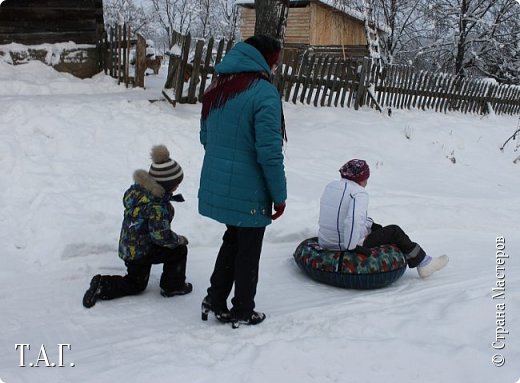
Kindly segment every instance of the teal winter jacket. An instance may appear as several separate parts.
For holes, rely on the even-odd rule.
[[[279,94],[275,86],[269,81],[262,79],[255,82],[251,87],[229,100],[222,106],[211,111],[205,120],[201,118],[200,141],[205,148],[205,152],[198,193],[200,214],[229,225],[247,227],[264,227],[271,223],[272,206],[285,201],[287,197],[286,182],[283,159],[281,125],[281,103]],[[217,73],[221,75],[246,72],[263,72],[270,73],[270,68],[261,53],[254,47],[246,43],[240,42],[226,55],[221,63],[216,66]]]

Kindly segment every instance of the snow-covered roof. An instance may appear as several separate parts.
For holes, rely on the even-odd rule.
[[[319,3],[323,4],[327,6],[335,9],[355,19],[360,21],[365,22],[366,18],[365,13],[358,11],[347,5],[343,4],[336,0],[290,0],[290,4],[294,4],[297,5],[298,3],[303,4],[309,3],[313,1]],[[236,5],[243,6],[254,6],[254,0],[241,0],[236,3]],[[389,33],[390,31],[387,26],[376,23],[376,27],[381,31]]]
[[[332,0],[313,0],[316,2],[321,3],[336,9],[352,17],[361,20],[359,21],[364,21],[365,19],[364,15],[360,12],[357,11],[346,5],[338,4],[338,1]],[[254,0],[242,0],[235,3],[238,5],[254,5]],[[312,0],[290,0],[290,4],[299,4],[297,3],[303,4],[310,3]]]

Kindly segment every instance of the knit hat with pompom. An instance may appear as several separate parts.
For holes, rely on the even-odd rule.
[[[153,162],[150,167],[149,172],[150,176],[156,181],[168,192],[169,192],[179,185],[183,179],[183,171],[180,165],[176,161],[171,159],[169,151],[165,145],[157,145],[152,148],[151,154],[151,158]]]

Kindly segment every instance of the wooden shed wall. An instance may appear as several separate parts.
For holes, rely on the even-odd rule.
[[[310,44],[310,25],[311,17],[310,8],[308,7],[294,7],[289,9],[287,31],[286,29],[285,43],[290,44]],[[254,34],[254,30],[256,18],[255,9],[242,7],[241,10],[241,21],[240,30],[242,39],[246,39],[250,37]]]
[[[5,0],[0,7],[0,44],[8,44],[13,42],[30,45],[73,41],[78,44],[97,44],[97,35],[103,25],[103,7],[102,0]]]
[[[287,44],[301,44],[315,46],[346,45],[358,45],[363,46],[367,45],[365,26],[363,22],[332,8],[316,2],[311,2],[306,7],[293,7],[289,9],[288,23],[285,42]],[[254,34],[254,29],[256,17],[254,8],[241,7],[241,24],[240,28],[242,39],[246,39]]]
[[[338,45],[367,45],[366,31],[364,23],[349,16],[343,13],[317,3],[311,1],[310,8],[311,19],[310,22],[310,45],[315,46]]]
[[[256,17],[255,10],[250,8],[246,8],[242,7],[240,11],[240,30],[241,38],[244,40],[254,35],[255,23]]]

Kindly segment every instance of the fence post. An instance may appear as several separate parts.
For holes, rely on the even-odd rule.
[[[103,27],[98,27],[97,32],[97,45],[98,59],[98,63],[100,71],[104,71],[106,75],[105,54],[105,46],[104,42],[105,30]]]
[[[114,77],[115,70],[114,65],[114,29],[111,25],[110,30],[109,43],[110,59],[109,63],[110,67],[109,66],[110,72],[110,76],[113,77]]]
[[[494,113],[494,109],[492,104],[497,88],[498,90],[498,85],[491,83],[490,83],[486,94],[482,103],[482,113],[480,114],[489,114]]]
[[[169,56],[168,72],[166,81],[164,87],[165,89],[169,89],[174,88],[176,79],[176,72],[178,69],[179,64],[180,60],[179,56],[170,53]]]
[[[198,98],[196,94],[196,87],[199,82],[200,84],[199,74],[201,66],[201,63],[204,45],[204,40],[198,40],[196,44],[195,55],[192,64],[192,68],[191,77],[188,90],[188,97],[187,102],[195,104]]]
[[[225,41],[224,39],[220,40],[220,41],[218,45],[217,52],[215,60],[214,65],[215,66],[220,63],[224,54],[224,47]]]
[[[300,96],[300,103],[304,103],[305,98],[307,90],[311,81],[311,78],[314,66],[316,59],[316,55],[312,55],[309,60],[308,62],[307,60],[308,66],[306,71],[303,75],[303,79],[302,92]],[[297,92],[298,88],[294,94],[293,99],[293,103],[296,103],[297,96]],[[300,76],[303,72],[304,68],[302,67],[300,70]]]
[[[146,69],[146,41],[142,35],[137,34],[136,60],[135,77],[135,86],[144,88],[144,76]]]
[[[129,74],[130,60],[130,53],[131,45],[130,41],[131,37],[131,28],[129,24],[125,30],[125,34],[126,44],[127,42],[125,49],[126,53],[125,56],[125,61],[124,65],[125,69],[125,82],[127,89],[129,84],[130,78]]]
[[[368,81],[370,74],[370,59],[365,57],[363,61],[361,72],[359,78],[359,82],[354,105],[355,110],[358,110],[360,106],[363,106],[366,95],[366,82]]]
[[[117,51],[117,74],[118,84],[122,83],[121,82],[122,62],[122,29],[121,25],[117,25],[116,28]]]
[[[321,69],[326,58],[325,56],[321,56],[318,60],[317,63],[316,68],[311,68],[313,72],[311,73],[312,78],[311,79],[309,93],[307,94],[306,101],[307,104],[310,104],[312,100],[312,96],[314,95],[314,91],[316,86],[316,82],[318,81],[319,73]]]
[[[179,64],[175,81],[175,101],[181,102],[182,98],[183,88],[185,80],[185,75],[191,42],[191,34],[188,34],[185,39],[182,50],[181,57]]]
[[[201,80],[199,89],[198,102],[202,102],[206,86],[207,77],[209,74],[209,68],[211,64],[212,55],[214,42],[214,38],[212,37],[208,40],[208,44],[206,52],[206,57],[204,61],[204,65],[201,72]]]
[[[299,60],[298,54],[295,50],[292,58],[292,62],[287,62],[283,75],[281,90],[282,88],[282,94],[284,97],[286,102],[289,101],[291,90],[293,86],[296,76]]]

